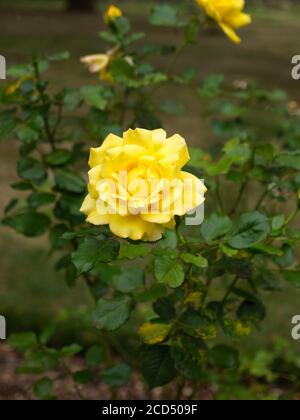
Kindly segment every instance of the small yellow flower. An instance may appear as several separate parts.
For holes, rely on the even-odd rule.
[[[28,75],[19,79],[15,82],[11,84],[6,88],[5,93],[8,96],[13,95],[21,86],[23,82],[29,79]]]
[[[161,129],[151,130],[137,129],[129,130],[121,137],[111,134],[107,136],[100,148],[91,148],[89,163],[91,169],[89,175],[88,194],[83,203],[81,210],[87,217],[87,222],[96,225],[109,225],[111,231],[117,236],[134,240],[155,241],[161,239],[165,228],[175,228],[175,215],[182,216],[204,203],[204,196],[206,189],[203,183],[193,175],[182,170],[190,158],[185,140],[177,134],[168,139],[165,131]]]
[[[235,43],[240,43],[241,41],[236,32],[235,29],[245,26],[251,23],[251,17],[249,14],[243,13],[243,11],[245,4],[245,0],[195,0],[205,11],[208,16],[216,21],[222,29],[227,36]]]
[[[104,19],[107,24],[108,24],[113,21],[117,18],[123,15],[122,10],[119,8],[113,5],[110,5],[106,11],[104,15]]]
[[[110,58],[108,54],[96,54],[92,55],[89,55],[82,57],[80,61],[87,66],[88,70],[92,73],[98,73],[102,71],[107,68],[108,64],[109,64]]]
[[[81,62],[87,66],[88,70],[92,73],[99,73],[99,76],[101,80],[110,80],[111,82],[111,78],[108,69],[110,63],[116,51],[116,49],[112,49],[107,52],[108,53],[102,54],[95,54],[84,56],[80,59]]]

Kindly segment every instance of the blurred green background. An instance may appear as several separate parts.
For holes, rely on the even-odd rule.
[[[248,2],[253,18],[253,24],[241,31],[243,41],[240,46],[233,45],[218,29],[202,36],[198,47],[186,51],[181,59],[178,71],[190,65],[198,68],[199,74],[198,80],[210,73],[224,73],[228,80],[254,80],[266,88],[279,88],[287,90],[292,100],[300,100],[300,83],[291,79],[291,57],[300,52],[300,1],[252,1]],[[96,2],[93,10],[83,10],[89,1],[68,2],[57,0],[0,0],[0,53],[6,57],[8,65],[29,61],[32,54],[52,53],[67,50],[71,52],[71,60],[53,66],[47,75],[54,86],[76,87],[84,83],[98,83],[94,75],[90,75],[79,62],[81,55],[103,52],[105,48],[97,34],[103,25],[102,14],[108,2]],[[90,299],[83,283],[72,289],[68,289],[63,280],[52,268],[54,259],[48,254],[47,239],[27,239],[16,235],[7,228],[0,227],[0,313],[7,317],[8,333],[40,327],[54,317],[58,317],[74,331],[74,317],[80,330],[81,312]],[[214,140],[209,124],[203,116],[204,110],[190,88],[180,87],[175,91],[164,87],[156,98],[183,98],[186,109],[185,116],[165,117],[165,127],[169,133],[179,132],[185,137],[189,145],[210,148]],[[300,293],[294,290],[268,296],[268,318],[263,327],[247,345],[254,348],[258,345],[271,344],[275,336],[282,336],[300,349],[299,343],[293,343],[290,337],[290,323],[292,316],[300,312]],[[145,0],[116,0],[112,3],[121,7],[130,18],[136,31],[145,31],[151,42],[166,43],[173,42],[177,34],[167,29],[154,29],[147,24],[147,14],[152,2]],[[0,145],[1,215],[6,204],[13,195],[9,185],[17,179],[15,171],[16,147],[13,141],[5,140]],[[77,313],[71,316],[69,312],[74,305]]]

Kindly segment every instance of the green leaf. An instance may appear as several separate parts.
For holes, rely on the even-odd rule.
[[[116,30],[118,34],[121,39],[124,37],[125,39],[125,35],[130,31],[130,24],[129,20],[125,17],[124,16],[120,16],[113,20],[112,24]]]
[[[80,91],[82,97],[86,104],[90,106],[100,110],[103,111],[106,109],[108,102],[107,91],[104,87],[100,86],[83,86]]]
[[[205,220],[201,227],[201,233],[204,239],[208,242],[212,242],[222,237],[223,237],[231,231],[232,227],[232,223],[230,219],[228,217],[224,216],[220,216],[216,214],[214,214]]]
[[[92,318],[96,328],[111,331],[115,330],[121,327],[128,319],[131,311],[132,305],[131,299],[127,296],[120,296],[110,299],[100,299],[94,312]]]
[[[184,337],[182,344],[176,343],[176,342],[172,344],[171,351],[172,357],[174,361],[176,369],[186,378],[191,380],[195,380],[200,379],[203,373],[202,365],[202,361],[199,349],[188,337]]]
[[[207,259],[201,256],[193,255],[189,253],[183,253],[181,256],[182,260],[186,263],[188,264],[192,264],[199,268],[206,268],[208,267],[208,263]]]
[[[55,175],[55,182],[58,189],[61,190],[69,192],[76,193],[80,194],[86,191],[86,184],[84,180],[77,174],[66,170],[58,170]]]
[[[235,369],[238,367],[239,363],[239,355],[238,351],[232,348],[228,347],[224,345],[218,345],[209,350],[208,355],[208,356],[210,363],[219,368],[226,369]]]
[[[212,74],[214,75],[207,76],[204,80],[202,86],[198,91],[198,94],[203,97],[213,97],[218,96],[221,94],[224,81],[224,75],[218,74]]]
[[[200,312],[196,311],[192,309],[188,309],[181,315],[180,322],[181,328],[186,334],[206,340],[215,338],[217,334],[217,329],[215,323],[208,317]]]
[[[46,176],[46,171],[43,165],[38,161],[30,157],[26,157],[18,162],[17,165],[17,171],[19,176],[23,179],[29,181],[37,181],[45,178]]]
[[[238,224],[237,231],[235,235],[229,240],[228,244],[233,248],[237,249],[241,249],[248,248],[256,244],[265,240],[270,232],[270,224],[268,218],[262,214],[258,212],[253,212],[251,213],[246,213],[242,215]]]
[[[109,70],[111,75],[113,79],[121,83],[126,83],[132,81],[134,78],[134,67],[128,63],[125,59],[121,58],[116,58],[118,59],[115,59],[111,62]]]
[[[168,229],[167,228],[163,234],[163,238],[159,241],[159,247],[163,249],[168,249],[168,248],[172,249],[176,249],[177,248],[177,244],[178,242],[176,232],[172,230]]]
[[[208,175],[212,177],[214,176],[223,174],[224,175],[228,173],[231,168],[233,161],[233,159],[229,157],[226,156],[224,157],[216,163],[208,165],[206,170],[207,170]]]
[[[175,102],[171,100],[167,100],[162,104],[160,108],[162,112],[172,115],[179,116],[183,115],[185,111],[185,107],[183,104]]]
[[[275,163],[279,166],[286,168],[294,169],[298,171],[300,170],[300,154],[297,150],[297,152],[293,152],[283,153],[280,155],[275,159]]]
[[[8,342],[12,347],[18,351],[23,352],[34,349],[38,344],[37,338],[35,334],[32,332],[26,332],[28,333],[23,333],[13,334],[9,337]]]
[[[153,304],[153,308],[154,310],[159,316],[163,321],[167,321],[168,322],[173,320],[176,316],[176,311],[174,306],[174,302],[173,302],[171,297],[170,296],[168,297],[163,297],[159,299]]]
[[[169,346],[163,345],[155,345],[153,346],[144,346],[141,352],[140,359],[141,369],[146,381],[151,389],[168,384],[170,382],[174,379],[176,375],[176,370],[173,361],[171,357],[170,350]]]
[[[284,227],[285,223],[285,216],[283,214],[275,216],[272,220],[272,231],[275,232],[279,231],[280,230]]]
[[[278,256],[279,257],[283,256],[284,252],[280,249],[267,244],[261,243],[260,243],[251,247],[251,249],[270,255]]]
[[[55,201],[56,198],[54,194],[41,192],[34,192],[29,196],[28,201],[29,205],[33,208],[36,209],[43,206],[51,204]]]
[[[114,275],[113,280],[114,285],[117,290],[123,293],[129,293],[143,286],[145,278],[145,274],[143,269],[139,267],[122,267],[120,273]]]
[[[250,159],[251,155],[251,149],[249,144],[247,143],[241,143],[240,139],[238,138],[233,138],[226,143],[223,149],[223,150],[228,158],[231,158],[234,164],[238,164],[236,163],[242,164],[246,162]]]
[[[54,335],[56,331],[57,328],[55,324],[51,324],[45,327],[40,335],[39,339],[42,344],[47,344],[51,339]]]
[[[120,387],[126,385],[129,381],[131,373],[131,369],[128,365],[124,363],[121,363],[109,368],[107,368],[102,370],[100,374],[100,378],[102,382],[111,387]]]
[[[82,347],[80,345],[76,344],[70,344],[72,345],[65,346],[61,349],[60,353],[62,357],[70,357],[74,356],[82,351]]]
[[[0,140],[1,140],[8,137],[15,129],[17,125],[18,121],[15,117],[14,115],[14,111],[8,110],[6,111],[2,110],[0,116]]]
[[[117,258],[119,250],[119,243],[114,240],[100,240],[92,238],[86,238],[79,246],[77,250],[72,254],[72,260],[79,273],[89,272],[91,270],[100,262],[107,263],[113,261]]]
[[[45,159],[48,164],[55,167],[56,166],[62,166],[68,163],[72,160],[73,154],[69,151],[65,149],[58,149],[46,155]]]
[[[157,284],[154,284],[148,289],[141,292],[136,293],[135,298],[140,302],[149,302],[163,297],[166,296],[168,288],[163,284],[155,283]]]
[[[51,400],[55,399],[54,395],[53,394],[53,385],[52,381],[48,378],[42,378],[33,385],[33,391],[36,397],[40,399],[41,400]]]
[[[174,80],[178,83],[186,85],[191,83],[195,78],[197,74],[197,70],[194,68],[187,68],[180,74],[178,74],[174,76]]]
[[[90,383],[94,380],[94,376],[92,372],[90,370],[86,369],[78,371],[72,374],[75,381],[76,382],[80,384],[85,385]]]
[[[258,300],[254,301],[250,300],[244,300],[246,301],[242,302],[237,311],[237,315],[239,319],[245,322],[251,322],[256,323],[261,321],[265,318],[266,314],[266,310],[264,305]]]
[[[21,373],[32,373],[39,374],[48,371],[52,371],[58,369],[59,365],[59,353],[54,349],[47,348],[40,351],[36,351],[29,354],[26,358],[24,365],[17,370]]]
[[[20,128],[17,132],[17,137],[23,142],[28,144],[36,142],[39,138],[40,134],[38,131],[28,126],[27,126]]]
[[[62,237],[64,233],[68,230],[67,226],[63,224],[59,224],[52,227],[51,228],[49,234],[49,239],[53,248],[56,249],[63,249],[66,245],[69,242],[63,238]]]
[[[98,345],[92,345],[87,351],[85,355],[85,359],[88,366],[92,368],[94,368],[101,364],[104,361],[105,357],[104,351],[103,348]]]
[[[178,263],[176,259],[166,255],[164,256],[160,256],[155,258],[154,267],[154,272],[156,277],[158,281],[167,285],[172,288],[176,288],[180,286],[184,282],[185,276],[182,266]]]
[[[120,259],[126,259],[133,260],[137,258],[143,258],[147,256],[149,254],[150,250],[146,245],[142,244],[136,244],[122,243],[120,247],[119,256]]]
[[[176,8],[170,5],[164,4],[166,5],[156,5],[152,8],[150,18],[150,23],[155,26],[174,27],[178,27],[181,23],[179,18],[178,17],[178,12]]]
[[[300,271],[292,271],[284,270],[282,273],[285,280],[290,284],[295,287],[300,288]]]
[[[67,90],[64,96],[63,101],[64,104],[69,111],[73,111],[77,109],[78,108],[80,104],[82,99],[80,91],[77,89],[70,89],[68,90]]]
[[[168,324],[156,323],[147,322],[142,325],[141,326],[139,330],[139,334],[142,340],[145,344],[152,345],[162,343],[168,336],[171,330],[172,326],[172,325]]]
[[[70,53],[67,51],[64,51],[50,55],[47,56],[47,59],[50,61],[64,61],[69,59],[70,57]]]
[[[36,237],[41,235],[45,233],[48,228],[50,224],[50,219],[46,215],[32,211],[28,211],[30,212],[20,214],[13,216],[4,218],[2,222],[3,224],[12,228],[18,233],[28,237]]]

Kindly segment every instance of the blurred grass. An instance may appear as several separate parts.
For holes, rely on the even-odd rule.
[[[205,35],[197,48],[192,47],[184,53],[177,70],[190,66],[196,66],[199,72],[199,78],[211,72],[225,74],[228,80],[241,79],[252,79],[269,88],[281,87],[287,90],[294,99],[300,99],[297,82],[291,80],[291,57],[299,51],[300,28],[299,23],[300,9],[294,7],[288,10],[257,9],[253,11],[254,23],[242,32],[243,44],[238,47],[230,43],[222,33],[218,31]],[[55,65],[49,72],[49,79],[57,86],[78,86],[83,83],[96,83],[95,76],[90,75],[79,63],[80,55],[103,51],[104,47],[97,35],[102,25],[100,12],[91,14],[68,14],[63,11],[61,1],[52,1],[0,0],[0,53],[6,56],[9,65],[29,60],[32,53],[39,54],[68,50],[72,53],[70,61]],[[7,316],[9,333],[18,330],[33,327],[39,328],[47,321],[62,312],[61,318],[67,320],[68,309],[74,306],[78,310],[84,307],[89,298],[83,284],[71,290],[66,287],[61,276],[52,269],[53,260],[47,256],[46,238],[35,240],[28,240],[15,235],[8,230],[0,227],[0,313]],[[167,86],[159,94],[157,100],[171,97],[175,100],[183,98],[186,106],[186,115],[182,117],[164,117],[166,129],[171,133],[180,132],[185,136],[189,144],[208,148],[212,146],[213,138],[207,121],[202,118],[203,110],[191,90],[184,88],[171,89]],[[268,320],[263,325],[263,330],[255,335],[247,345],[253,348],[262,342],[270,344],[273,337],[277,335],[283,336],[290,340],[290,320],[300,309],[299,299],[300,292],[293,290],[268,297]],[[145,21],[149,3],[137,1],[115,1],[114,3],[121,5],[132,19],[132,26],[137,31],[146,31],[149,42],[172,43],[178,35],[169,30],[150,27]],[[0,182],[2,197],[0,205],[1,209],[13,194],[8,185],[16,179],[15,169],[16,147],[14,143],[8,141],[0,143]],[[156,63],[161,66],[166,65],[163,61]]]

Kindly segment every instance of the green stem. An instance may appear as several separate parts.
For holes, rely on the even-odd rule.
[[[248,184],[248,180],[245,180],[241,186],[239,191],[235,202],[230,213],[230,216],[233,216],[235,214],[242,199],[245,191]]]
[[[229,287],[222,300],[222,302],[223,306],[226,302],[229,296],[236,285],[239,279],[239,277],[240,276],[236,275],[233,281]]]
[[[220,182],[218,178],[217,177],[216,184],[216,192],[215,190],[218,205],[220,210],[223,215],[224,213],[224,206],[220,191]]]
[[[297,216],[299,211],[299,210],[298,206],[291,214],[287,219],[285,223],[285,225],[288,225],[292,223]]]
[[[213,279],[211,278],[207,278],[206,284],[203,294],[201,302],[201,307],[203,308],[205,305],[206,300],[208,296],[209,290]]]

